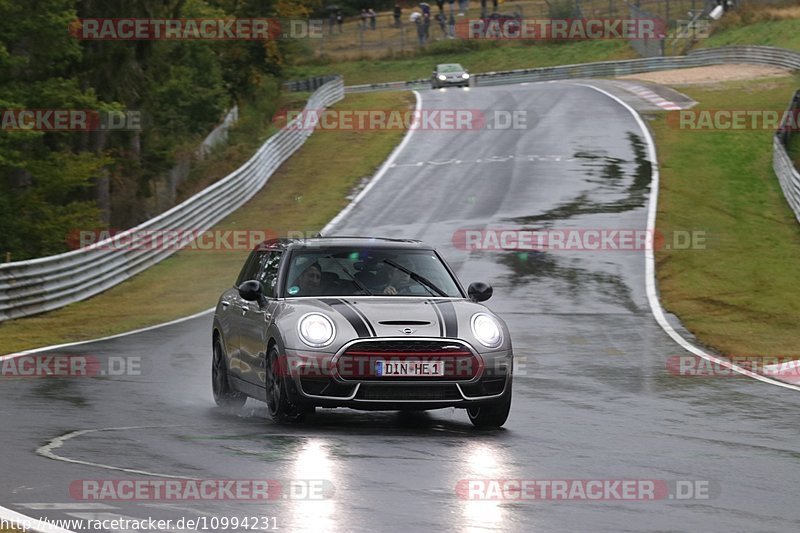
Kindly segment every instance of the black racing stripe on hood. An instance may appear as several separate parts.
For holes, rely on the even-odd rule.
[[[370,330],[362,317],[357,313],[345,302],[339,299],[326,299],[328,298],[319,300],[331,307],[335,311],[342,315],[351,325],[359,337],[371,337]]]
[[[444,319],[445,331],[445,337],[452,338],[458,337],[458,321],[456,312],[453,303],[449,301],[439,301],[434,303],[435,307],[440,311]]]
[[[374,328],[369,320],[362,310],[358,309],[356,305],[350,303],[345,300],[342,300],[345,304],[353,310],[363,321],[365,323],[371,334],[371,336],[376,337],[378,336]]]
[[[441,312],[433,300],[428,300],[428,304],[429,303],[433,309],[436,316],[439,329],[439,333],[440,337],[444,337],[444,320]]]

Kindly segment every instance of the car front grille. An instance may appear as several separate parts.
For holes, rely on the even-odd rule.
[[[382,381],[440,381],[471,380],[480,372],[481,362],[465,344],[450,340],[402,340],[374,340],[357,342],[348,347],[336,362],[337,370],[342,380],[355,380],[374,379]],[[377,361],[390,362],[419,362],[442,361],[444,365],[444,376],[381,376],[376,373]]]
[[[400,385],[362,384],[355,399],[363,400],[404,401],[434,401],[439,400],[446,401],[463,399],[454,385],[438,385],[434,386],[416,385]]]

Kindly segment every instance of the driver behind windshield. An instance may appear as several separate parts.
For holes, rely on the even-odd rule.
[[[315,295],[321,292],[322,271],[319,263],[315,262],[306,268],[298,278],[289,293],[295,295]]]
[[[387,264],[389,278],[386,286],[383,290],[383,293],[388,295],[407,294],[413,294],[417,292],[411,288],[418,287],[418,283],[412,280],[409,274],[398,268]],[[397,257],[392,261],[412,272],[416,272],[416,266],[411,257],[406,255]]]

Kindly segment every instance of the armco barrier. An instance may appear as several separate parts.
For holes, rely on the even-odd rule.
[[[734,46],[732,47],[700,49],[683,56],[658,57],[568,65],[477,74],[473,76],[475,85],[480,86],[500,85],[511,83],[545,81],[574,78],[610,77],[664,70],[735,63],[750,63],[777,66],[796,70],[800,68],[800,53],[778,48],[759,46]]]
[[[790,137],[800,133],[790,128],[783,128],[786,124],[787,116],[782,124],[782,128],[775,134],[773,142],[773,168],[778,178],[785,197],[795,214],[796,218],[800,223],[800,173],[787,153],[787,147]],[[788,107],[789,113],[797,113],[800,108],[800,90],[798,89]]]
[[[749,63],[769,65],[793,69],[800,69],[800,53],[784,49],[764,46],[734,46],[718,48],[700,49],[683,56],[657,57],[544,67],[472,74],[472,86],[487,86],[578,78],[611,77],[673,69],[735,63]],[[346,93],[430,88],[430,81],[425,79],[417,80],[389,82],[350,86],[345,87]]]
[[[135,250],[114,250],[107,240],[93,246],[57,255],[26,261],[0,264],[0,321],[21,317],[56,309],[90,297],[116,285],[168,257],[175,251],[168,246],[157,249]],[[242,205],[261,189],[276,169],[302,145],[311,133],[309,128],[286,128],[267,140],[243,166],[216,183],[172,209],[120,235],[120,239],[141,231],[149,231],[190,229],[200,231],[208,229]],[[306,109],[321,109],[341,100],[344,95],[342,79],[339,77],[323,85],[312,94],[306,105]]]

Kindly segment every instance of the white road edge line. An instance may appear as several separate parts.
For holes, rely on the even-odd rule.
[[[653,246],[648,246],[645,254],[646,270],[646,291],[652,314],[663,330],[678,344],[687,351],[703,359],[746,376],[766,383],[793,390],[800,391],[800,387],[779,381],[753,372],[724,358],[717,357],[696,346],[680,335],[669,323],[659,300],[656,284]],[[656,219],[659,188],[659,171],[655,144],[649,129],[639,114],[628,104],[614,95],[602,89],[588,84],[576,83],[572,84],[590,88],[603,94],[620,104],[634,117],[645,138],[647,145],[648,158],[651,164],[651,188],[647,222],[647,230],[650,235],[654,234]]]
[[[356,197],[321,230],[322,235],[325,236],[332,231],[334,227],[356,207],[367,193],[375,186],[389,169],[408,143],[412,137],[420,120],[421,96],[417,90],[412,90],[416,100],[414,117],[403,139],[395,148],[366,186],[362,189]]]
[[[145,429],[163,429],[165,426],[132,426],[128,427],[116,427],[73,431],[64,435],[52,439],[46,444],[40,447],[36,451],[37,454],[49,459],[70,463],[111,470],[153,477],[164,478],[187,480],[195,480],[199,479],[188,476],[179,476],[168,474],[155,473],[142,470],[132,469],[74,459],[58,455],[52,451],[59,448],[67,441],[76,437],[92,433],[111,431],[119,431]]]
[[[181,323],[203,316],[215,310],[215,308],[210,308],[195,314],[170,321],[155,325],[100,338],[49,346],[25,351],[17,353],[0,356],[0,362],[22,356],[27,355],[64,348],[105,341],[125,337]]]

